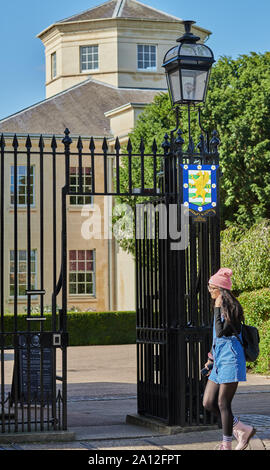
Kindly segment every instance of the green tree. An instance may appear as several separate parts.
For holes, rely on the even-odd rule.
[[[210,82],[210,87],[204,112],[207,129],[216,129],[219,133],[222,143],[220,147],[220,161],[223,173],[221,181],[221,203],[223,207],[223,225],[228,226],[236,223],[247,228],[262,218],[270,218],[270,116],[270,53],[258,54],[252,52],[250,55],[244,55],[235,60],[225,57],[221,58],[213,69]]]
[[[259,54],[253,52],[248,55],[243,55],[235,60],[223,56],[215,65],[212,71],[206,103],[203,109],[202,125],[210,134],[214,129],[218,131],[221,142],[219,149],[220,155],[220,164],[223,175],[220,181],[221,219],[221,228],[225,228],[236,224],[244,228],[248,228],[263,218],[270,219],[270,87],[270,53]],[[151,153],[154,138],[159,152],[162,153],[161,145],[164,139],[164,134],[175,127],[175,113],[172,109],[167,93],[161,93],[155,97],[154,101],[142,112],[130,137],[133,152],[139,152],[140,142],[144,139],[145,151]],[[188,144],[187,111],[184,106],[180,112],[180,124],[185,142],[184,151]],[[121,170],[121,189],[128,189],[128,158],[123,156]],[[132,157],[132,174],[133,180],[140,188],[140,157]],[[201,132],[197,120],[197,112],[191,112],[191,125],[195,146],[198,141]],[[152,179],[152,158],[145,158],[145,185],[151,185]],[[119,243],[129,251],[133,251],[133,242],[124,240]],[[126,202],[134,207],[135,199],[128,197],[120,197],[117,202]],[[141,202],[137,197],[136,202]]]

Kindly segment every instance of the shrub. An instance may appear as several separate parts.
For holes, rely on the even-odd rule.
[[[270,288],[266,288],[256,291],[243,293],[237,298],[243,307],[245,318],[245,322],[250,325],[255,326],[258,328],[260,336],[260,355],[256,362],[248,364],[248,366],[253,372],[266,374],[270,374]]]
[[[267,219],[263,219],[254,225],[248,230],[239,227],[233,226],[221,232],[221,266],[225,266],[231,268],[233,272],[232,283],[232,290],[238,294],[244,291],[250,291],[269,286],[270,272],[270,259],[269,255],[270,243],[270,221]]]

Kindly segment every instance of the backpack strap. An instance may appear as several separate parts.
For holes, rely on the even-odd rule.
[[[235,335],[243,347],[244,347],[243,341],[241,340],[236,330],[236,329],[232,323],[230,325],[232,328],[235,334]],[[241,330],[242,328],[242,323],[241,325]]]

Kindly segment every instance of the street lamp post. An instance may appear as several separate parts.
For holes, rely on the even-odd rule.
[[[210,301],[207,285],[209,277],[220,267],[219,164],[218,146],[220,142],[214,130],[211,140],[201,125],[201,107],[206,98],[211,68],[215,61],[212,50],[207,46],[198,42],[200,38],[191,32],[192,21],[184,21],[185,34],[177,40],[179,44],[170,49],[165,55],[163,65],[165,69],[171,102],[176,111],[176,128],[170,133],[170,142],[166,137],[165,148],[169,147],[163,174],[163,184],[170,195],[175,187],[170,182],[175,181],[173,175],[177,175],[177,193],[174,200],[189,216],[189,248],[172,253],[167,249],[163,262],[167,267],[166,278],[169,295],[167,302],[168,320],[168,353],[169,417],[168,424],[184,426],[213,423],[213,417],[204,411],[202,405],[202,397],[206,379],[201,376],[200,371],[205,362],[211,345],[212,335]],[[184,135],[179,128],[179,106],[188,106],[188,145],[185,149]],[[198,113],[198,120],[201,131],[199,143],[195,146],[192,138],[190,117],[191,109]],[[168,205],[173,201],[169,196],[167,200]],[[181,220],[177,220],[182,232]],[[175,139],[174,131],[178,132]]]
[[[192,21],[185,21],[185,34],[178,40],[179,44],[168,51],[164,59],[164,63],[172,105],[176,111],[176,128],[164,136],[160,170],[157,175],[159,183],[158,210],[156,219],[158,223],[153,246],[147,241],[148,226],[143,217],[141,224],[145,238],[136,241],[137,321],[138,416],[128,416],[129,422],[140,423],[158,421],[158,425],[189,427],[214,424],[214,417],[202,408],[202,400],[206,379],[200,372],[207,359],[207,354],[211,348],[212,335],[210,299],[207,287],[209,278],[220,266],[219,183],[219,156],[218,151],[219,139],[214,131],[211,140],[201,125],[201,106],[205,100],[211,67],[215,58],[208,46],[198,43],[199,38],[191,33]],[[201,132],[199,143],[195,147],[191,134],[190,115],[191,109],[198,113]],[[188,141],[179,127],[179,106],[188,106]],[[160,223],[166,231],[166,236],[160,236]],[[188,243],[178,245],[183,236],[188,239]],[[178,228],[171,234],[171,226]],[[182,213],[189,216],[182,218]]]

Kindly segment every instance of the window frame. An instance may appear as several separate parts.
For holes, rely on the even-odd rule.
[[[87,73],[95,71],[99,71],[99,45],[97,44],[93,44],[91,45],[84,45],[80,46],[80,73]],[[95,51],[91,52],[91,56],[95,56],[93,55],[96,54],[97,54],[97,65],[96,67],[83,69],[82,64],[83,66],[83,49],[89,49],[92,48],[97,48],[97,51]],[[93,65],[95,65],[95,59],[92,57],[93,61]],[[89,50],[87,53],[86,51],[86,56],[90,55],[89,54]],[[91,63],[87,60],[86,63],[87,65]]]
[[[79,296],[95,298],[96,296],[96,249],[94,248],[92,249],[86,249],[82,250],[78,249],[69,249],[68,258],[69,265],[68,266],[68,296],[70,297],[72,296],[81,297]],[[78,293],[78,284],[84,284],[86,289],[87,279],[83,282],[78,282],[78,274],[81,273],[87,274],[92,273],[93,277],[92,280],[93,287],[93,293],[84,292]],[[79,271],[78,266],[79,261],[84,263],[91,262],[93,263],[93,271]],[[87,260],[86,255],[87,250],[93,252],[92,260]],[[84,251],[85,255],[84,260],[79,260],[78,253],[80,251]],[[76,270],[70,270],[70,263],[75,261],[76,265]],[[76,251],[75,260],[70,260],[70,254],[72,251]],[[76,288],[76,292],[70,292],[70,284],[75,284]],[[75,274],[76,278],[75,282],[70,280],[70,274]]]
[[[52,80],[56,78],[57,76],[57,58],[56,51],[51,54],[51,78]]]
[[[27,291],[27,249],[18,249],[17,252],[17,258],[18,268],[17,272],[18,278],[17,290],[18,288],[17,297],[19,299],[27,299],[27,294],[21,295],[19,294],[20,286],[19,278],[19,274],[25,274],[26,278],[25,286]],[[11,262],[15,263],[15,250],[10,248],[9,253],[9,298],[15,300],[15,282],[11,284],[10,279],[11,274],[14,274],[14,282],[15,280],[15,265],[12,273],[11,270]],[[31,255],[34,254],[34,260],[31,259],[31,276],[34,275],[34,286],[31,282],[31,289],[37,289],[37,249],[31,249]],[[20,253],[25,251],[25,259],[26,267],[25,271],[20,271],[20,261],[22,262],[25,260],[20,259]],[[11,285],[12,285],[14,290],[14,294],[11,294]],[[35,271],[32,273],[32,263],[34,263],[34,267]],[[13,261],[11,258],[11,254],[13,251]],[[37,296],[32,296],[33,300],[37,298]],[[23,285],[25,284],[20,284]]]
[[[90,205],[92,206],[94,202],[94,196],[92,195],[79,196],[75,194],[73,197],[70,193],[69,198],[69,205],[71,208],[80,207],[86,205]],[[75,192],[76,194],[76,189],[79,189],[79,167],[77,166],[70,167],[69,179],[70,177],[69,184],[70,191],[71,193],[71,188],[75,188]],[[91,184],[90,186],[92,190],[92,168],[88,166],[83,166],[82,169],[82,186],[84,191],[86,190],[84,189],[90,185],[86,185],[85,180],[86,176],[91,178]],[[81,203],[77,202],[75,203],[71,202],[71,198],[76,198],[76,201],[78,201],[78,198],[83,198],[83,202]],[[71,184],[71,178],[72,178],[75,177],[76,179],[76,183],[75,185]],[[71,169],[73,169],[74,167],[76,171],[75,173],[71,173]],[[90,203],[86,202],[86,198],[90,198]],[[88,169],[90,170],[89,174],[85,173]]]
[[[137,71],[144,72],[156,72],[157,70],[157,45],[155,44],[137,44]],[[150,48],[153,47],[155,48],[155,66],[143,67],[139,67],[139,61],[143,61],[142,62],[144,66],[145,59],[146,61],[145,56],[146,52],[144,48],[147,48],[145,47],[149,47],[148,55],[149,54],[150,56],[150,65],[151,63],[151,50]],[[139,59],[139,54],[142,53],[142,59]],[[144,49],[141,51],[139,51],[140,46],[141,47]]]
[[[27,206],[27,165],[25,164],[19,164],[21,165],[17,165],[17,208],[26,208]],[[12,195],[14,199],[14,190],[15,186],[14,175],[14,165],[10,165],[10,207],[13,208],[15,207],[15,198],[13,203],[12,200],[11,202]],[[30,165],[30,170],[33,169],[33,183],[30,182],[30,188],[33,187],[33,191],[32,194],[33,198],[33,202],[29,204],[31,208],[35,208],[35,165]],[[18,169],[22,167],[25,168],[25,175],[24,175],[26,179],[25,185],[20,185],[18,179],[20,175]],[[19,190],[20,186],[24,186],[26,189],[23,195],[26,202],[22,204],[18,200],[20,196],[20,194]],[[12,181],[12,176],[13,178],[13,184]],[[12,186],[13,188],[13,193],[12,190]],[[12,172],[13,169],[13,174]]]

